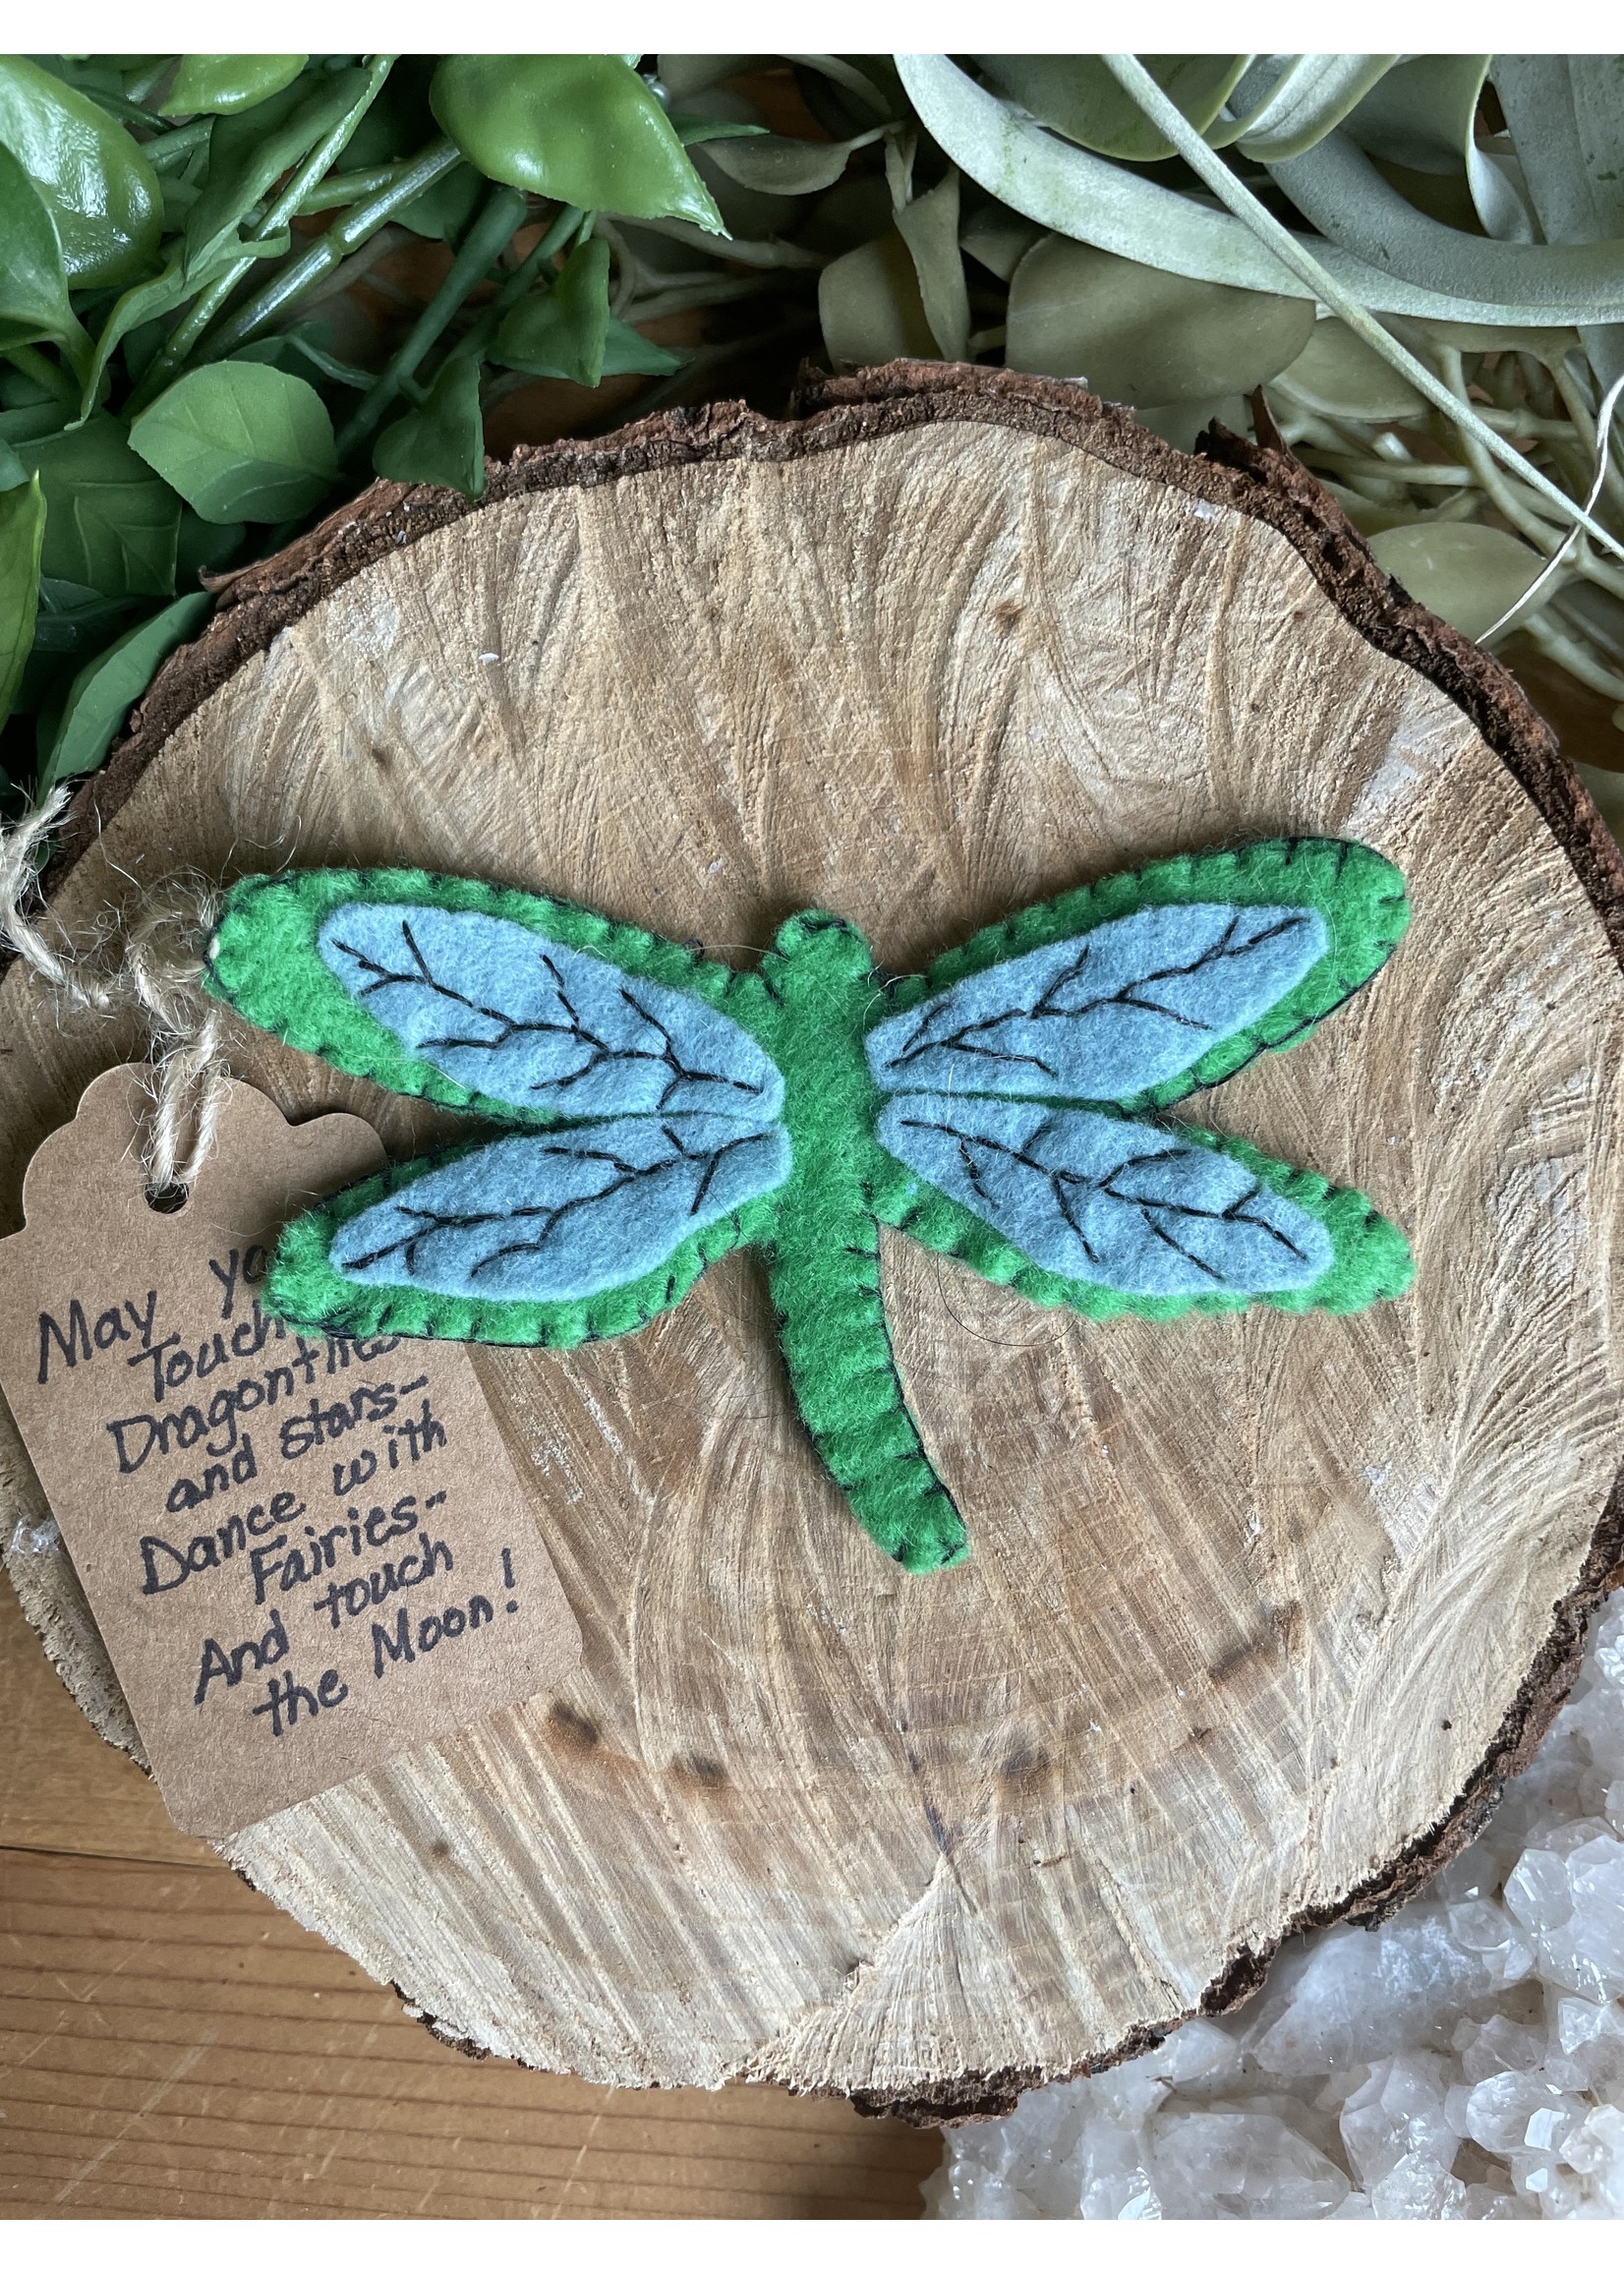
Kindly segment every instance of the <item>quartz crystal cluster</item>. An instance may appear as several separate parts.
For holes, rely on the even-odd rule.
[[[1157,2050],[1099,2074],[1030,2092],[1008,2120],[950,2132],[944,2164],[925,2188],[932,2215],[953,2218],[1604,2218],[1624,2216],[1624,1597],[1595,1624],[1580,1681],[1529,1771],[1513,1782],[1482,1836],[1406,1907],[1374,1931],[1340,1925],[1304,1938],[1276,1957],[1262,1991],[1233,2015],[1189,2021]]]

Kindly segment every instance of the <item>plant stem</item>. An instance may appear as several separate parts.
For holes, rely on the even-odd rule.
[[[303,199],[330,169],[380,91],[395,59],[391,55],[373,58],[364,93],[292,173],[258,224],[258,237],[263,241],[287,226]],[[148,402],[187,362],[194,347],[261,255],[251,253],[231,262],[211,285],[200,294],[157,357],[139,391],[140,402]]]
[[[347,174],[331,173],[304,196],[297,209],[300,216],[332,210],[364,199],[388,186],[401,171],[401,162],[396,162]]]
[[[440,286],[336,439],[341,460],[369,438],[432,346],[451,322],[473,286],[485,275],[524,218],[528,206],[525,192],[497,184],[493,190],[465,236]]]
[[[204,344],[208,357],[217,360],[254,337],[314,285],[324,281],[395,214],[460,162],[460,151],[450,138],[440,138],[394,171],[390,184],[355,206],[321,236],[274,275],[262,289],[230,316]]]
[[[458,352],[478,355],[482,359],[508,310],[523,296],[538,273],[588,216],[582,208],[564,206],[533,249],[505,280],[458,345]]]
[[[14,346],[6,351],[7,358],[19,372],[46,388],[59,400],[77,406],[80,392],[69,374],[33,346]]]
[[[208,141],[213,123],[212,118],[203,118],[159,134],[141,146],[148,163],[161,173],[181,164],[192,152]]]

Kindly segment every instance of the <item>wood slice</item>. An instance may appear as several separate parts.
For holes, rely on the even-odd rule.
[[[906,1578],[868,1544],[806,1447],[782,1381],[757,1259],[736,1254],[642,1335],[566,1354],[493,1350],[478,1360],[585,1635],[585,1669],[568,1686],[253,1828],[225,1851],[259,1887],[402,1991],[447,2036],[614,2084],[771,2079],[940,2117],[984,2112],[1246,1995],[1283,1935],[1394,1903],[1470,1834],[1554,1712],[1620,1545],[1618,1283],[1624,879],[1589,803],[1505,674],[1386,584],[1334,507],[1288,459],[1220,437],[1205,461],[1177,454],[1075,388],[922,364],[824,384],[783,425],[722,406],[494,468],[486,503],[385,486],[239,582],[202,641],[169,665],[116,762],[83,795],[51,883],[57,913],[78,924],[182,860],[219,877],[285,864],[418,863],[569,897],[742,960],[810,903],[849,915],[900,971],[1018,905],[1169,851],[1296,833],[1362,838],[1406,870],[1416,921],[1377,984],[1289,1055],[1259,1062],[1198,1109],[1213,1124],[1363,1189],[1412,1234],[1420,1268],[1412,1295],[1355,1317],[1274,1313],[1099,1325],[1043,1312],[888,1235],[885,1290],[910,1401],[970,1523],[969,1563]],[[15,969],[0,995],[8,1079],[0,1187],[10,1225],[27,1157],[134,1036],[57,1013]],[[53,1532],[13,1443],[6,1491],[16,1584],[85,1707],[122,1742],[131,1732]],[[232,1064],[296,1113],[343,1106],[415,1150],[444,1123],[237,1026]]]

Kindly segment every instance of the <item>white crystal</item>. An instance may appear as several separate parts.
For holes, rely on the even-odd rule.
[[[1262,1993],[1237,2014],[1191,2021],[1154,2050],[1112,2070],[1028,2094],[1010,2119],[957,2130],[925,2195],[933,2217],[998,2219],[1278,2218],[1480,2220],[1624,2217],[1624,1597],[1596,1621],[1583,1674],[1531,1768],[1513,1783],[1479,1839],[1440,1872],[1427,1895],[1373,1932],[1343,1926],[1302,1939],[1276,1959]]]
[[[1300,2219],[1324,2217],[1335,2211],[1351,2191],[1347,2175],[1298,2133],[1267,2115],[1195,2112],[1157,2119],[1154,2144],[1165,2217],[1205,2217]]]
[[[1370,2190],[1371,2205],[1378,2219],[1462,2219],[1465,2215],[1467,2186],[1451,2174],[1447,2164],[1420,2150],[1404,2155]]]
[[[1371,2065],[1367,2081],[1348,2098],[1342,2110],[1340,2127],[1354,2178],[1371,2191],[1379,2216],[1399,2215],[1382,2210],[1377,2187],[1399,2164],[1420,2157],[1433,2161],[1447,2174],[1459,2147],[1460,2135],[1447,2122],[1445,2107],[1445,2062],[1440,2055],[1422,2054],[1394,2057]]]

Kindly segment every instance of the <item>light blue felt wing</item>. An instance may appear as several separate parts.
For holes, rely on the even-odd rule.
[[[1332,1243],[1324,1227],[1298,1204],[1275,1192],[1240,1160],[1155,1126],[1093,1112],[997,1100],[908,1094],[888,1100],[875,1128],[882,1145],[917,1175],[986,1221],[1043,1269],[1134,1295],[1269,1294],[1305,1288],[1332,1262]]]
[[[1188,904],[1150,907],[978,971],[874,1027],[865,1044],[875,1079],[884,1090],[1095,1099],[1127,1098],[1178,1074],[1282,998],[1328,950],[1325,918],[1311,907]]]
[[[328,1250],[329,1264],[348,1280],[458,1296],[541,1302],[589,1297],[661,1266],[683,1241],[778,1187],[790,1171],[790,1144],[783,1128],[754,1129],[732,1118],[697,1114],[605,1121],[592,1126],[497,1138],[429,1170],[338,1227]]]
[[[317,938],[322,961],[350,995],[414,1052],[468,1088],[513,1105],[582,1119],[629,1114],[719,1114],[755,1125],[774,1121],[783,1105],[783,1078],[753,1038],[725,1013],[696,998],[576,948],[559,945],[509,919],[427,905],[360,902],[342,905],[323,920]]]

